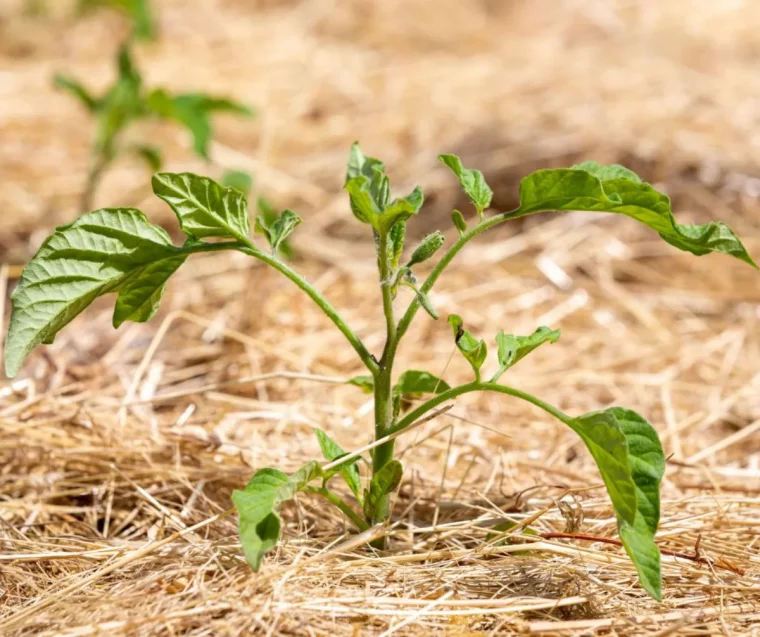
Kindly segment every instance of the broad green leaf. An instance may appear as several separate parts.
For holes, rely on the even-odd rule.
[[[98,100],[90,94],[88,90],[80,83],[71,77],[60,74],[56,74],[54,78],[55,86],[60,89],[65,90],[75,97],[91,112],[95,112],[98,108]]]
[[[408,370],[401,375],[393,389],[394,394],[400,395],[404,397],[413,397],[423,394],[437,394],[449,390],[450,386],[443,380],[436,376],[426,371],[416,370]]]
[[[148,145],[133,146],[133,151],[146,162],[152,172],[158,172],[162,166],[162,158],[161,151],[156,147]]]
[[[733,231],[722,222],[694,225],[677,223],[673,215],[669,198],[638,178],[634,173],[620,166],[604,166],[591,162],[586,162],[573,168],[540,170],[523,179],[520,185],[520,207],[506,218],[513,218],[548,210],[607,212],[623,214],[641,222],[658,232],[665,241],[680,249],[698,255],[717,252],[729,254],[753,266],[758,267]]]
[[[479,170],[465,169],[458,156],[451,154],[441,154],[438,158],[444,164],[451,169],[458,178],[465,193],[470,199],[474,205],[479,215],[490,205],[492,199],[493,193],[487,184],[483,175]]]
[[[337,470],[344,479],[346,483],[359,502],[361,502],[361,481],[359,468],[356,463],[360,460],[359,455],[351,460],[349,465],[340,465]],[[324,457],[329,461],[333,461],[347,454],[327,433],[316,427],[315,432],[319,445]]]
[[[154,193],[168,203],[178,217],[182,231],[192,239],[211,237],[233,238],[248,243],[249,221],[246,200],[242,193],[232,188],[226,188],[209,178],[189,173],[159,173],[153,176],[152,182]]]
[[[302,219],[296,213],[289,209],[285,209],[273,223],[267,224],[262,215],[258,215],[255,220],[255,228],[256,232],[266,237],[274,253],[276,254],[280,246],[302,221]]]
[[[24,270],[13,296],[13,307],[6,348],[5,366],[8,377],[15,377],[28,353],[39,343],[51,343],[57,333],[99,296],[112,292],[119,293],[114,319],[115,326],[126,320],[145,321],[155,312],[165,281],[185,259],[162,228],[151,224],[138,209],[124,208],[99,210],[85,214],[69,225],[58,228],[45,242]]]
[[[403,469],[401,463],[395,459],[386,464],[372,477],[369,489],[365,491],[363,507],[364,512],[367,519],[374,519],[377,508],[384,497],[392,493],[399,486],[403,473]]]
[[[462,213],[458,210],[454,210],[452,213],[452,220],[459,233],[460,237],[467,231],[467,224],[465,219]]]
[[[247,196],[253,188],[253,178],[251,174],[245,171],[237,170],[229,170],[224,173],[221,181],[222,185],[235,189]]]
[[[487,356],[487,347],[484,340],[479,341],[473,337],[471,333],[467,331],[463,328],[463,321],[459,315],[450,315],[448,321],[452,328],[455,339],[456,346],[473,368],[476,377],[476,381],[480,381],[480,370],[484,363]]]
[[[374,392],[374,380],[373,376],[369,375],[359,375],[348,380],[346,383],[352,385],[359,387],[364,393],[371,394]]]
[[[393,200],[385,209],[380,217],[378,229],[381,231],[389,231],[394,224],[405,223],[412,216],[417,214],[424,201],[424,195],[419,185],[410,194],[405,197]]]
[[[493,379],[493,383],[509,368],[514,365],[539,346],[546,342],[556,343],[560,336],[560,331],[541,326],[532,334],[528,336],[519,336],[511,334],[506,334],[501,330],[497,335],[499,368]]]
[[[636,487],[637,501],[637,514],[633,526],[623,520],[619,520],[619,533],[626,551],[636,567],[642,585],[656,600],[661,601],[661,578],[659,549],[654,542],[654,536],[657,530],[660,512],[660,484],[665,471],[665,459],[661,443],[655,430],[648,422],[635,412],[621,408],[612,408],[607,411],[613,413],[627,440],[630,466]]]
[[[264,554],[276,545],[281,533],[281,520],[278,513],[278,506],[291,499],[311,481],[321,476],[321,469],[316,460],[308,463],[291,476],[275,469],[267,468],[257,471],[244,489],[232,491],[232,500],[239,513],[239,530],[241,542],[247,561],[254,570],[258,570]]]
[[[176,120],[185,126],[192,135],[194,151],[201,157],[209,159],[208,146],[212,137],[211,114],[215,112],[226,112],[247,117],[254,115],[253,111],[244,105],[225,98],[216,98],[198,93],[181,94],[174,96],[161,89],[157,89],[151,92],[147,99],[147,104],[153,112],[162,117]]]
[[[428,235],[422,240],[414,250],[407,265],[409,267],[424,262],[433,256],[443,245],[446,240],[440,231],[436,231]]]

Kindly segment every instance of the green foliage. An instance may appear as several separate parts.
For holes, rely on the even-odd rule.
[[[225,98],[217,98],[198,93],[173,95],[162,89],[156,89],[148,93],[144,90],[142,76],[133,62],[129,42],[120,47],[117,57],[117,76],[111,87],[102,96],[95,96],[76,79],[60,74],[55,76],[55,86],[73,95],[92,115],[95,121],[92,165],[82,203],[83,212],[89,209],[93,192],[107,167],[119,157],[132,154],[143,159],[153,173],[161,169],[162,159],[160,150],[153,146],[144,144],[122,145],[121,140],[131,125],[139,121],[154,118],[178,122],[184,126],[193,137],[193,148],[198,155],[209,160],[208,147],[212,137],[211,116],[217,112],[229,112],[243,116],[252,116],[252,111],[245,106]]]
[[[460,238],[467,230],[467,224],[465,219],[462,213],[458,210],[454,210],[452,213],[452,220],[455,226],[458,231]]]
[[[286,209],[271,224],[267,224],[262,215],[256,216],[255,227],[256,232],[266,237],[271,247],[274,254],[276,254],[281,245],[303,220],[292,210]]]
[[[79,0],[79,6],[81,11],[89,11],[101,7],[111,7],[119,10],[129,17],[133,23],[133,33],[136,38],[146,40],[154,40],[156,36],[156,28],[154,19],[152,9],[148,0]]]
[[[492,200],[493,192],[487,184],[483,175],[479,170],[465,169],[459,157],[452,154],[441,154],[438,158],[445,165],[450,168],[459,180],[463,190],[470,199],[475,207],[480,217],[482,217],[484,210],[488,208]],[[455,224],[459,228],[458,221],[455,219]]]
[[[510,368],[541,345],[558,341],[559,331],[541,327],[528,336],[498,333],[498,369],[490,382],[480,381],[487,354],[486,343],[465,330],[461,316],[448,317],[457,347],[473,368],[475,381],[454,387],[427,371],[407,370],[393,384],[394,359],[400,342],[421,306],[436,318],[427,296],[443,271],[469,240],[498,223],[543,210],[582,210],[625,214],[655,229],[669,243],[698,255],[711,251],[728,253],[754,266],[754,262],[733,232],[720,222],[697,226],[676,224],[668,199],[625,168],[587,162],[574,168],[539,171],[521,181],[519,209],[484,219],[468,231],[461,213],[451,215],[461,238],[444,252],[424,282],[419,283],[410,267],[435,257],[443,245],[443,234],[429,234],[414,250],[406,265],[401,265],[407,223],[422,206],[422,191],[392,201],[383,163],[364,155],[355,144],[349,156],[346,187],[354,216],[373,227],[387,338],[380,356],[373,355],[330,303],[309,283],[275,256],[301,219],[288,209],[280,215],[260,204],[255,229],[265,236],[275,254],[258,248],[251,239],[245,194],[251,183],[240,174],[225,177],[226,186],[193,174],[157,173],[152,180],[155,194],[171,206],[187,239],[183,246],[174,246],[165,230],[149,223],[141,211],[129,208],[95,210],[54,231],[25,269],[13,296],[13,308],[6,346],[6,373],[13,377],[36,344],[51,342],[60,330],[99,296],[116,293],[114,326],[126,321],[145,321],[155,314],[168,279],[192,253],[233,249],[260,260],[284,275],[314,301],[346,338],[370,373],[347,381],[374,396],[376,444],[372,452],[372,475],[362,492],[359,455],[348,454],[322,430],[315,431],[324,457],[336,466],[327,471],[313,460],[291,476],[274,469],[260,469],[244,489],[232,493],[240,518],[240,537],[248,562],[257,570],[265,552],[274,546],[282,533],[278,507],[300,491],[319,495],[339,508],[361,531],[390,517],[390,495],[398,488],[404,471],[394,457],[394,437],[427,417],[438,406],[468,392],[490,391],[525,400],[568,425],[584,442],[599,468],[616,516],[621,542],[636,568],[643,588],[655,599],[661,599],[660,552],[654,540],[660,513],[659,490],[665,467],[664,454],[655,429],[637,413],[617,406],[573,418],[531,394],[495,382]],[[139,78],[126,53],[120,61],[121,84],[102,98],[94,98],[76,82],[63,78],[58,82],[102,118],[103,139],[114,138],[126,120],[141,114]],[[444,155],[441,160],[452,168],[481,215],[490,203],[490,191],[478,171],[464,169],[456,156]],[[404,315],[396,321],[393,300],[400,286],[409,287],[415,295]],[[339,472],[357,501],[348,503],[326,487]],[[153,165],[161,159],[153,147],[131,147]],[[308,485],[321,478],[320,487]]]
[[[361,484],[359,468],[356,463],[361,459],[358,456],[348,461],[348,465],[342,465],[337,469],[331,472],[325,474],[325,482],[336,472],[340,473],[351,491],[361,504]],[[317,428],[315,432],[319,445],[324,457],[329,461],[333,461],[347,455],[345,451],[324,431]]]
[[[253,178],[251,174],[245,171],[239,170],[230,170],[225,172],[221,180],[221,184],[227,187],[233,188],[237,190],[247,197],[253,189]]]
[[[448,321],[452,328],[456,346],[470,364],[473,369],[477,381],[479,381],[481,376],[481,369],[487,357],[487,347],[484,340],[477,340],[471,333],[464,329],[462,318],[458,315],[450,315]]]
[[[306,464],[294,474],[290,476],[276,469],[266,468],[256,472],[244,489],[232,491],[232,499],[239,513],[239,530],[241,542],[247,561],[255,571],[259,569],[264,554],[276,545],[281,533],[281,520],[278,513],[278,506],[291,499],[310,482],[323,474],[316,460]]]
[[[498,350],[499,369],[493,379],[494,383],[508,368],[514,365],[540,345],[547,342],[556,343],[560,336],[560,330],[552,330],[548,327],[542,326],[529,336],[518,336],[511,334],[505,334],[502,330],[497,334],[496,339]]]
[[[619,213],[633,218],[656,230],[665,241],[678,248],[699,256],[712,252],[721,252],[729,254],[753,266],[757,266],[733,231],[723,222],[713,222],[700,225],[678,224],[672,213],[669,197],[643,182],[632,172],[620,166],[603,166],[593,162],[586,162],[569,169],[540,170],[523,179],[520,185],[520,207],[505,217],[509,219],[548,210],[561,211],[582,211]]]
[[[403,469],[401,463],[396,460],[392,460],[377,471],[373,476],[371,480],[369,489],[365,489],[363,509],[366,519],[371,520],[376,518],[379,505],[385,497],[395,491],[400,484],[403,473]]]

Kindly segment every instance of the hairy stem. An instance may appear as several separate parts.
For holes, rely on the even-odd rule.
[[[480,382],[476,381],[471,383],[452,388],[433,397],[420,405],[395,424],[388,433],[395,433],[405,429],[427,413],[442,403],[464,394],[479,391],[490,391],[505,394],[522,399],[540,408],[566,424],[570,424],[573,419],[566,414],[533,395],[511,387],[490,382]]]
[[[307,486],[302,490],[305,492],[315,494],[320,496],[327,500],[338,508],[349,519],[353,522],[358,529],[362,532],[367,530],[369,526],[352,508],[337,495],[327,489],[322,487]]]

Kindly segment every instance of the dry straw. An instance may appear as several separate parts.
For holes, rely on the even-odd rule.
[[[614,518],[593,464],[573,434],[528,406],[491,395],[462,401],[399,441],[409,476],[395,500],[391,551],[378,555],[365,546],[372,535],[351,539],[339,518],[306,496],[287,509],[285,540],[256,577],[243,562],[227,494],[263,465],[294,467],[317,451],[313,427],[326,428],[345,448],[362,448],[370,408],[356,389],[340,383],[358,370],[339,334],[276,275],[235,256],[196,259],[173,284],[162,322],[111,330],[106,307],[94,308],[27,365],[27,378],[0,388],[0,634],[266,635],[751,634],[760,627],[759,496],[760,489],[758,287],[750,272],[725,257],[692,259],[624,220],[569,215],[507,228],[458,260],[460,267],[432,298],[442,315],[457,312],[482,336],[504,328],[519,333],[544,323],[565,329],[562,341],[524,362],[511,383],[541,393],[571,414],[616,403],[632,406],[657,424],[669,455],[659,542],[664,550],[665,602],[657,606],[636,587],[633,568],[616,544]],[[487,174],[502,208],[513,202],[518,177],[530,169],[588,158],[625,162],[672,194],[682,220],[725,219],[759,255],[758,136],[751,96],[760,88],[754,51],[760,13],[753,3],[697,1],[623,2],[256,2],[237,0],[160,1],[163,38],[140,53],[150,79],[177,89],[199,85],[256,104],[263,114],[257,123],[223,122],[213,157],[230,168],[251,168],[272,200],[298,210],[320,238],[296,243],[301,270],[341,308],[371,348],[382,339],[374,279],[363,277],[372,246],[343,223],[349,214],[339,189],[345,152],[353,139],[428,192],[430,227],[441,225],[458,195],[434,155],[451,150]],[[52,71],[67,68],[105,84],[119,19],[104,14],[71,24],[63,2],[46,18],[25,17],[21,0],[0,6],[0,171],[3,175],[0,292],[12,286],[25,259],[53,224],[71,218],[85,168],[88,124],[76,107],[49,87]],[[125,163],[108,178],[99,202],[145,205],[142,168]],[[447,325],[421,320],[413,336],[432,353],[426,361],[405,360],[441,373],[452,354]],[[507,545],[488,538],[494,524],[509,519],[543,534]],[[190,161],[184,136],[165,137],[172,168],[215,171]],[[455,358],[445,373],[463,377],[467,370]],[[145,131],[160,139],[174,131]]]

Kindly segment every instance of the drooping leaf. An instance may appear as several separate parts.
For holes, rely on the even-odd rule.
[[[374,392],[374,380],[373,376],[369,375],[359,375],[348,380],[346,383],[352,385],[359,387],[364,393],[371,394]]]
[[[660,552],[653,539],[658,526],[660,509],[659,496],[660,483],[665,470],[665,458],[656,432],[646,420],[633,411],[617,407],[613,407],[602,411],[590,413],[574,419],[569,424],[583,439],[593,456],[601,473],[615,510],[621,540],[638,573],[641,584],[654,599],[661,600]]]
[[[452,154],[441,154],[438,158],[444,164],[451,169],[453,173],[457,176],[465,193],[470,198],[478,213],[481,217],[483,212],[490,205],[493,194],[482,173],[478,170],[464,168],[459,157]]]
[[[361,482],[359,468],[356,463],[362,458],[358,456],[349,461],[349,465],[340,465],[335,471],[339,472],[352,492],[360,503],[361,501]],[[315,433],[323,455],[328,461],[333,461],[347,454],[327,433],[316,427]],[[327,478],[331,477],[332,472],[324,476]]]
[[[409,267],[424,262],[433,256],[443,245],[446,240],[440,231],[436,231],[423,238],[423,239],[414,250],[407,265]]]
[[[610,408],[626,437],[628,445],[629,460],[636,488],[637,500],[637,515],[632,526],[624,520],[619,520],[619,533],[626,551],[636,567],[642,586],[656,599],[660,602],[662,595],[661,587],[660,552],[653,539],[658,527],[660,511],[660,484],[665,471],[665,459],[662,446],[655,430],[648,422],[635,412],[620,408]]]
[[[157,173],[152,180],[153,190],[156,195],[168,203],[178,217],[182,231],[193,239],[212,237],[232,238],[245,242],[249,241],[249,221],[246,200],[242,193],[232,188],[226,188],[207,177],[203,177],[190,173]]]
[[[365,491],[363,507],[364,512],[367,519],[374,519],[378,506],[385,496],[390,494],[397,489],[401,481],[403,473],[403,468],[400,462],[396,460],[392,460],[386,464],[372,477],[369,489]]]
[[[405,398],[412,398],[424,394],[437,394],[449,390],[450,386],[443,380],[436,376],[426,371],[416,370],[406,370],[399,378],[392,392]]]
[[[154,113],[164,118],[174,119],[184,125],[193,136],[193,149],[200,156],[209,159],[208,146],[212,137],[211,114],[217,112],[226,112],[246,117],[253,116],[253,111],[245,105],[226,98],[217,98],[198,93],[171,95],[160,88],[151,92],[147,99],[148,106]]]
[[[458,210],[454,210],[452,213],[452,220],[454,224],[458,231],[460,238],[467,230],[467,224],[465,219],[462,213]]]
[[[680,249],[698,255],[717,252],[729,254],[753,266],[758,267],[733,231],[722,222],[713,222],[706,224],[678,224],[673,215],[669,198],[638,178],[634,173],[620,166],[604,166],[591,162],[586,162],[573,168],[540,170],[524,178],[520,185],[520,207],[506,218],[513,218],[548,210],[561,211],[585,211],[618,213],[634,218],[658,232],[665,241]]]
[[[57,333],[99,296],[113,292],[119,293],[114,319],[115,326],[126,320],[143,321],[153,316],[166,280],[184,260],[185,256],[173,245],[167,233],[161,228],[151,224],[138,209],[101,209],[83,215],[71,224],[58,228],[45,242],[24,270],[13,296],[13,308],[6,347],[5,366],[8,377],[15,376],[28,353],[39,343],[51,343]]]
[[[499,368],[493,379],[493,383],[509,368],[514,365],[539,346],[547,342],[556,343],[560,336],[560,331],[541,326],[532,334],[528,336],[519,336],[511,334],[506,334],[501,330],[497,335]]]
[[[470,364],[475,372],[476,380],[480,382],[480,370],[484,363],[487,356],[487,347],[484,340],[477,340],[471,333],[464,329],[463,325],[463,321],[459,315],[450,315],[448,321],[452,328],[456,345],[459,350]]]
[[[235,189],[247,196],[253,188],[253,178],[251,174],[245,171],[239,170],[229,170],[224,173],[221,181],[222,185]]]
[[[162,166],[162,158],[161,151],[156,147],[148,145],[141,145],[133,147],[134,152],[146,162],[152,172],[158,172]]]
[[[275,221],[268,226],[262,215],[257,216],[255,222],[255,228],[256,232],[266,237],[272,249],[273,253],[277,253],[280,246],[302,221],[302,220],[296,213],[289,209],[285,209]]]
[[[55,86],[60,89],[65,90],[75,97],[91,112],[95,112],[98,108],[98,100],[93,96],[89,92],[81,83],[71,77],[60,74],[56,74],[54,78]]]
[[[275,469],[267,468],[257,471],[244,489],[232,491],[232,500],[239,513],[239,530],[241,542],[247,561],[254,570],[258,570],[265,553],[276,545],[281,533],[281,520],[277,511],[281,504],[291,499],[311,481],[321,476],[321,468],[315,460],[306,464],[291,476]]]

